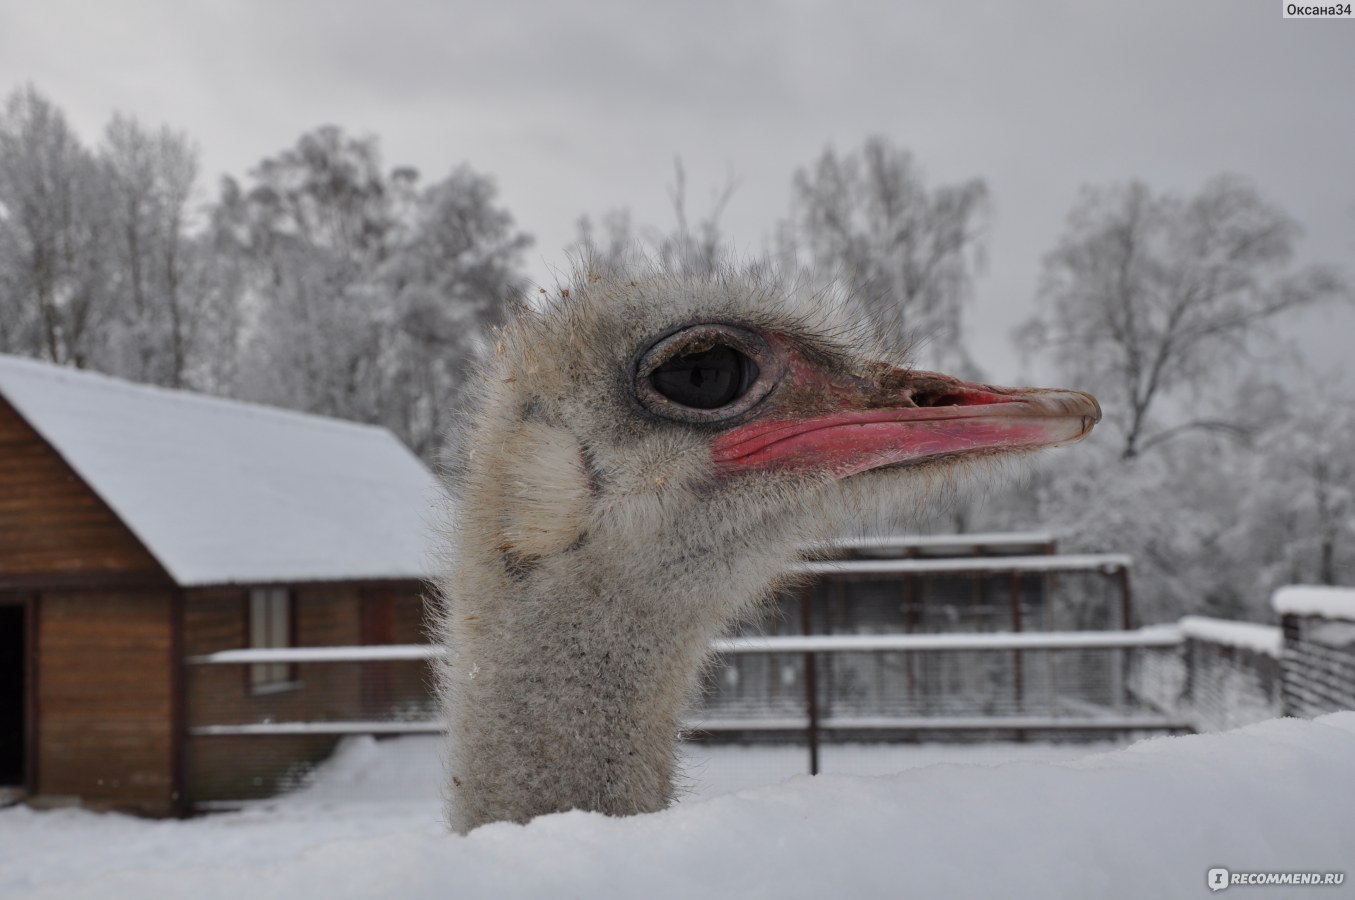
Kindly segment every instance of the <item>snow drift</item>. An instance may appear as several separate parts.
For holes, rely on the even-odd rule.
[[[134,868],[86,880],[44,879],[19,896],[129,898],[180,896],[273,898],[324,897],[758,897],[907,896],[928,897],[1206,897],[1205,872],[1218,865],[1237,871],[1348,871],[1344,887],[1303,889],[1322,897],[1349,896],[1355,889],[1351,844],[1355,820],[1355,713],[1340,713],[1313,720],[1274,720],[1229,733],[1146,740],[1126,749],[1061,763],[1019,762],[998,766],[933,766],[880,777],[819,776],[678,806],[662,813],[626,819],[576,812],[544,817],[524,826],[497,823],[458,839],[412,823],[406,832],[323,843],[282,859],[241,852],[220,866],[182,865],[164,840]]]

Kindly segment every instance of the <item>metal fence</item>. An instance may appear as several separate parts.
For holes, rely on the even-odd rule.
[[[830,635],[734,638],[716,642],[714,649],[725,656],[711,674],[702,705],[702,725],[737,730],[736,722],[768,722],[789,714],[801,729],[809,724],[805,718],[816,714],[823,728],[882,730],[1022,729],[1031,727],[1113,729],[1124,727],[1126,717],[1150,727],[1175,728],[1179,723],[1141,705],[1126,688],[1126,674],[1154,654],[1174,652],[1181,638],[1171,629],[1143,629],[1135,631],[951,634]]]
[[[808,771],[818,772],[821,743],[963,733],[1024,736],[1031,732],[1098,732],[1189,729],[1187,720],[1139,702],[1128,688],[1135,671],[1157,655],[1175,653],[1181,639],[1171,630],[1145,629],[1131,632],[761,637],[724,639],[713,645],[723,664],[713,668],[712,683],[724,686],[706,693],[687,724],[695,739],[798,741],[806,747]],[[264,797],[302,784],[314,765],[328,756],[343,736],[436,733],[444,729],[431,690],[430,664],[444,651],[432,645],[381,646],[223,651],[187,659],[190,704],[186,767],[191,798],[198,808]],[[248,688],[252,666],[287,667],[291,677],[264,689]],[[777,691],[747,690],[757,670]]]
[[[1286,715],[1311,716],[1341,710],[1355,709],[1355,588],[1294,585],[1279,589],[1271,600],[1274,610],[1281,617],[1284,639],[1283,707]]]
[[[1355,707],[1355,603],[1349,620],[1286,613],[1283,628],[1189,617],[1178,624],[1120,631],[762,635],[727,638],[713,643],[718,657],[687,725],[695,741],[801,744],[808,772],[818,771],[822,748],[847,743],[930,739],[979,740],[1168,731],[1219,731],[1282,714],[1311,715]],[[198,808],[262,797],[302,784],[315,764],[327,758],[345,735],[436,734],[444,729],[432,691],[431,664],[445,651],[437,646],[395,645],[223,651],[187,659],[188,731],[186,767],[191,798]],[[250,677],[263,665],[280,680],[260,686]]]
[[[1284,618],[1285,660],[1283,679],[1283,708],[1286,715],[1310,717],[1340,710],[1355,709],[1355,622],[1338,620],[1315,616],[1290,615]]]
[[[1189,616],[1174,626],[1181,636],[1179,652],[1154,658],[1134,672],[1130,690],[1140,701],[1156,709],[1171,710],[1188,721],[1193,732],[1224,731],[1281,715],[1282,637],[1278,627]]]
[[[1132,628],[1134,620],[1128,577],[1130,558],[1119,554],[1048,554],[975,557],[876,557],[805,561],[794,568],[797,573],[815,578],[803,591],[813,621],[803,624],[803,633],[847,633],[882,630],[907,632],[1088,631]],[[782,607],[798,605],[794,596],[782,599]]]

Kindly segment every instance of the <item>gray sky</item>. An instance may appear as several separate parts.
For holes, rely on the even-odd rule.
[[[454,3],[443,0],[272,0],[121,0],[115,3],[0,0],[0,92],[29,80],[59,104],[91,141],[116,109],[185,130],[201,143],[208,190],[222,172],[239,174],[320,123],[380,135],[387,164],[413,163],[431,181],[462,160],[496,177],[504,203],[537,239],[531,269],[541,279],[560,266],[578,215],[629,205],[639,222],[668,224],[672,159],[680,154],[689,172],[689,205],[697,212],[732,173],[740,185],[724,220],[740,246],[757,251],[787,207],[791,173],[830,144],[845,150],[878,132],[913,150],[933,183],[981,175],[988,181],[996,208],[989,263],[967,317],[975,355],[997,381],[1024,374],[1006,336],[1032,306],[1040,258],[1053,244],[1080,185],[1141,177],[1159,189],[1192,190],[1221,170],[1244,174],[1305,225],[1304,257],[1345,264],[1355,253],[1355,21],[1283,21],[1280,0],[1188,0],[1136,2],[730,2]],[[1355,372],[1346,349],[1355,335],[1355,312],[1312,315],[1294,327],[1295,340],[1315,363]]]

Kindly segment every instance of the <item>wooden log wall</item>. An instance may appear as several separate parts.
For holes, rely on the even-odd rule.
[[[38,794],[80,796],[88,806],[114,808],[160,816],[174,813],[173,791],[172,592],[130,591],[124,592],[44,592],[39,603],[37,686],[38,714]]]
[[[0,589],[9,581],[15,586],[26,586],[39,576],[71,576],[93,574],[116,574],[123,579],[142,575],[146,580],[164,576],[157,562],[105,504],[7,402],[0,398]]]

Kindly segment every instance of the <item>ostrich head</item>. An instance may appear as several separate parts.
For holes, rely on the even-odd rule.
[[[441,631],[450,651],[439,677],[451,728],[448,759],[450,820],[456,829],[575,808],[625,814],[661,809],[670,799],[680,715],[714,636],[772,591],[802,547],[881,507],[914,506],[940,475],[968,462],[1077,441],[1101,416],[1094,398],[1080,392],[992,387],[907,368],[838,304],[782,289],[769,280],[731,275],[692,279],[661,273],[640,277],[587,277],[543,309],[525,310],[497,336],[493,357],[479,376],[456,481],[458,523],[442,595]]]

